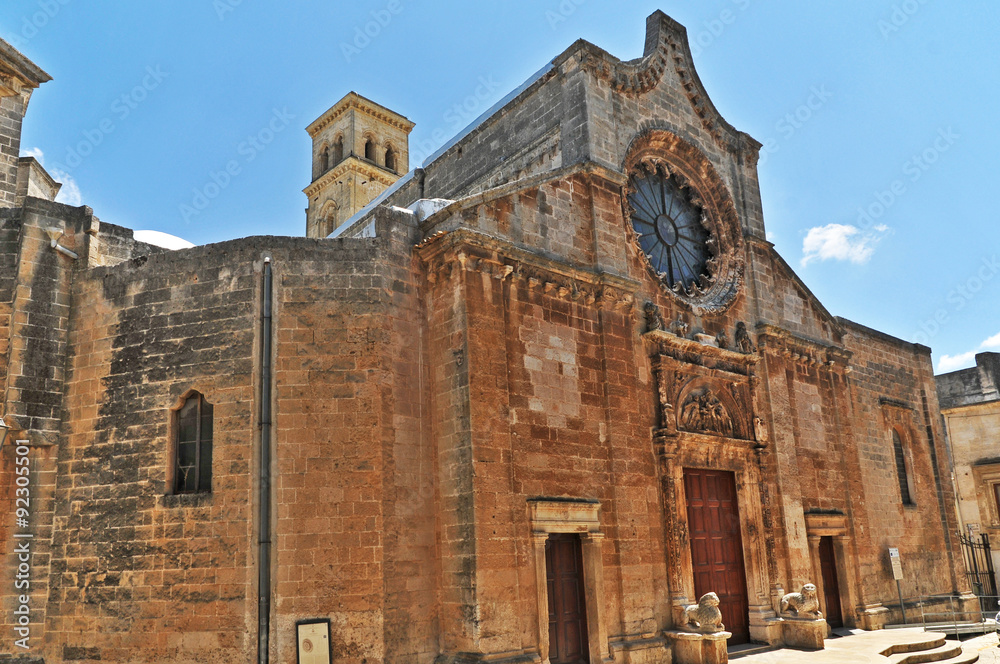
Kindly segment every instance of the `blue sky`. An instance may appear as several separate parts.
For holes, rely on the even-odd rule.
[[[997,189],[1000,136],[994,125],[1000,100],[1000,3],[980,1],[894,0],[815,2],[760,0],[639,1],[547,0],[483,3],[399,0],[340,2],[256,0],[175,0],[169,3],[66,0],[5,0],[0,8],[0,34],[55,77],[33,96],[21,143],[66,180],[64,200],[89,204],[103,220],[137,229],[159,230],[201,244],[256,234],[303,235],[310,162],[306,125],[352,89],[413,119],[411,152],[426,155],[581,36],[625,60],[641,55],[645,17],[658,7],[687,26],[699,74],[718,109],[733,125],[765,143],[760,172],[766,227],[778,250],[831,312],[933,348],[939,370],[970,366],[976,350],[1000,350],[1000,214],[991,196]]]

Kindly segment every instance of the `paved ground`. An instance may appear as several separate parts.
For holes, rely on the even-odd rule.
[[[974,651],[978,651],[980,656],[979,663],[993,664],[1000,661],[1000,647],[998,647],[998,638],[996,634],[990,634],[963,643],[963,649],[967,652]]]
[[[826,650],[810,652],[786,649],[742,657],[736,661],[740,664],[844,664],[889,663],[899,660],[898,656],[891,659],[878,654],[891,645],[926,641],[934,638],[920,628],[898,629],[867,632],[856,630],[849,636],[826,640]],[[989,634],[962,642],[963,653],[979,652],[980,657],[979,662],[986,664],[1000,663],[1000,651],[997,634]]]

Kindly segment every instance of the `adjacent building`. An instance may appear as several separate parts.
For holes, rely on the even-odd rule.
[[[965,536],[977,548],[968,547],[968,571],[976,576],[975,580],[987,595],[997,595],[996,569],[1000,568],[1000,353],[986,352],[975,355],[976,366],[936,376],[938,397],[949,441],[959,510]]]

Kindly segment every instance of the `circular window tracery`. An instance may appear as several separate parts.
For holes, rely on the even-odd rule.
[[[712,257],[708,242],[710,233],[701,222],[702,212],[676,177],[665,175],[662,171],[641,169],[630,177],[629,203],[632,208],[631,223],[637,235],[640,246],[652,266],[669,287],[674,288],[680,283],[687,290],[697,281],[703,289],[707,284],[701,282],[708,277],[708,260]]]
[[[723,312],[734,302],[742,282],[745,252],[740,221],[728,187],[703,152],[666,130],[647,130],[634,139],[623,165],[627,177],[622,199],[626,221],[633,245],[646,267],[657,279],[662,289],[688,305],[698,315]]]

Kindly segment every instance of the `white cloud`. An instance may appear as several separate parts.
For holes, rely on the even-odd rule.
[[[816,260],[822,261],[831,260],[849,261],[858,264],[863,264],[869,261],[882,234],[888,231],[888,227],[884,225],[875,226],[874,232],[863,232],[855,226],[831,223],[809,229],[803,242],[803,257],[801,262],[803,267]]]
[[[188,248],[196,246],[192,243],[176,236],[158,231],[152,230],[136,230],[133,234],[134,238],[139,241],[156,246],[172,250]]]
[[[998,333],[990,337],[983,341],[980,347],[984,349],[995,348],[1000,348],[1000,331]]]
[[[67,173],[58,169],[52,169],[49,174],[58,182],[62,182],[62,186],[55,199],[56,202],[76,207],[82,205],[82,194],[78,185],[74,178]],[[29,156],[34,157],[44,168],[44,152],[39,148],[35,147],[22,151],[22,156]]]
[[[74,207],[82,205],[82,195],[78,185],[74,178],[62,171],[55,169],[51,172],[52,177],[63,185],[55,198],[56,202],[63,203]]]
[[[942,355],[938,362],[937,373],[945,373],[968,367],[974,363],[975,355],[979,351],[975,350],[953,356],[947,355]]]
[[[986,350],[1000,348],[1000,331],[998,333],[985,339],[976,349],[952,356],[946,354],[941,356],[938,363],[937,372],[944,373],[974,366],[975,362],[975,355]]]

